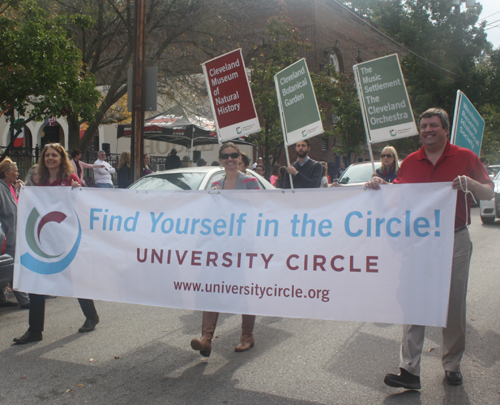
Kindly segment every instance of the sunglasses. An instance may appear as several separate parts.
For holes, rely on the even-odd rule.
[[[395,156],[392,154],[381,154],[381,158],[386,158],[387,156],[387,158]]]
[[[240,153],[222,153],[220,156],[220,157],[222,160],[226,160],[230,158],[235,159],[237,159],[240,155]]]

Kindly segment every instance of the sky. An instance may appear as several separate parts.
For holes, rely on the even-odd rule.
[[[487,23],[492,23],[486,26],[487,39],[497,48],[500,47],[500,0],[479,0],[479,3],[483,6],[483,10],[480,16],[480,19],[486,19]]]

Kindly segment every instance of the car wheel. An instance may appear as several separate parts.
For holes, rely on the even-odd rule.
[[[481,221],[482,219],[483,224],[493,224],[495,220],[495,217],[491,217],[481,216]]]

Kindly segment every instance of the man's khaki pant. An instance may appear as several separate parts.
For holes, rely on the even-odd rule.
[[[472,252],[472,245],[468,230],[464,229],[455,233],[452,270],[447,327],[442,329],[443,339],[443,353],[442,360],[443,366],[446,371],[458,372],[465,348],[466,322],[466,299],[470,260]],[[425,326],[415,325],[403,325],[403,334],[400,358],[400,367],[415,375],[420,375],[420,365],[425,333]]]

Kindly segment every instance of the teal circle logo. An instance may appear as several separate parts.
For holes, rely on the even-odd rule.
[[[46,214],[39,221],[40,215],[37,209],[33,208],[27,220],[25,232],[26,240],[31,250],[37,257],[28,252],[21,256],[21,264],[28,269],[38,274],[50,275],[59,273],[66,269],[75,257],[78,250],[81,239],[81,226],[78,216],[75,211],[76,219],[78,223],[78,234],[75,242],[73,246],[67,254],[63,253],[53,255],[48,253],[42,249],[41,236],[42,231],[45,225],[53,222],[60,224],[67,219],[67,215],[59,211],[53,211]]]

